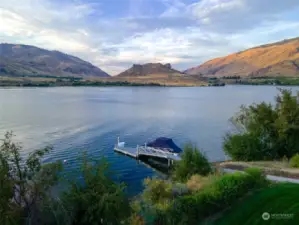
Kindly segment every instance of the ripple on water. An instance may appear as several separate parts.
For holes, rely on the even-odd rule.
[[[92,88],[26,88],[0,89],[0,133],[1,137],[7,130],[13,130],[17,136],[16,140],[20,141],[25,145],[21,155],[25,155],[36,148],[51,144],[55,148],[45,157],[44,162],[50,162],[58,160],[67,160],[65,167],[67,173],[73,172],[74,177],[79,176],[80,165],[78,158],[85,150],[93,159],[105,156],[109,162],[112,170],[116,172],[119,180],[127,183],[129,194],[138,193],[142,188],[142,181],[145,177],[157,175],[155,171],[126,156],[116,154],[112,149],[118,136],[129,145],[133,147],[146,142],[160,136],[171,137],[181,147],[187,142],[192,142],[205,152],[211,161],[225,159],[222,149],[223,134],[232,129],[228,121],[233,114],[239,110],[240,105],[263,101],[272,102],[279,91],[273,86],[227,86],[219,88],[215,87],[207,88],[174,88],[120,87]],[[299,90],[299,87],[292,87],[293,90]]]

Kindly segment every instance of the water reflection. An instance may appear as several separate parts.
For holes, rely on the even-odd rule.
[[[118,136],[132,146],[146,142],[160,136],[170,137],[181,147],[187,142],[191,142],[197,145],[212,161],[221,160],[225,158],[222,148],[223,135],[231,128],[228,120],[239,108],[241,104],[250,104],[254,102],[273,101],[278,92],[275,86],[224,86],[226,87],[190,88],[138,87],[114,87],[96,88],[92,87],[36,88],[11,88],[0,89],[0,133],[1,137],[8,130],[13,130],[17,140],[23,143],[24,147],[23,154],[27,154],[33,149],[47,145],[53,145],[54,149],[45,160],[47,162],[59,159],[68,160],[67,170],[71,170],[80,166],[77,160],[78,155],[85,151],[90,155],[97,158],[103,155],[109,160],[112,169],[117,171],[121,180],[127,182],[130,192],[138,192],[142,187],[142,180],[148,176],[154,176],[156,172],[133,159],[114,153],[113,148]],[[299,90],[299,87],[291,87],[295,90]]]

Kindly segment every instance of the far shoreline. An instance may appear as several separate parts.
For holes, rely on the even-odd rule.
[[[121,78],[111,77],[107,78],[93,77],[73,77],[39,76],[0,76],[0,88],[7,87],[126,87],[166,87],[222,87],[227,85],[250,86],[277,86],[286,87],[299,86],[299,78],[291,77],[246,77],[242,78],[237,76],[227,77],[202,77],[198,76],[192,77],[170,78],[155,79],[151,77],[125,77]]]

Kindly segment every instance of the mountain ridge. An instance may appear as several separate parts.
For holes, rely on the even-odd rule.
[[[75,56],[71,55],[55,50],[49,50],[29,45],[18,44],[0,43],[0,74],[8,76],[25,76],[23,75],[37,76],[44,75],[74,77],[86,77],[90,76],[101,77],[110,77],[110,75],[99,68],[90,63]]]
[[[287,39],[277,42],[262,45],[254,47],[222,57],[215,58],[207,61],[200,65],[186,70],[185,73],[192,75],[197,74],[197,75],[221,77],[226,76],[239,76],[244,77],[267,76],[272,77],[278,76],[295,77],[299,77],[299,37],[295,38]]]

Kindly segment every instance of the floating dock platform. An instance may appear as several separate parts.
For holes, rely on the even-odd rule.
[[[114,149],[114,151],[127,155],[133,158],[138,158],[137,153],[137,152],[136,148],[124,147],[119,147],[116,145]]]
[[[130,147],[125,147],[123,142],[120,143],[118,138],[118,141],[114,148],[114,151],[127,155],[133,158],[137,159],[141,157],[146,157],[159,158],[168,160],[168,165],[172,164],[174,162],[172,161],[177,161],[181,160],[181,158],[179,154],[163,150],[163,149],[156,148],[145,146],[137,146],[136,148]]]

